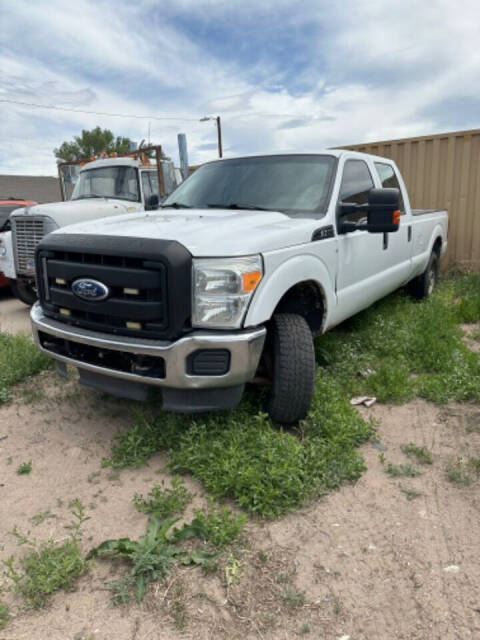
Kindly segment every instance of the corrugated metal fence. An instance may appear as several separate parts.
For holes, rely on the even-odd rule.
[[[480,270],[480,129],[466,131],[452,132],[429,136],[352,145],[343,148],[369,153],[393,159],[397,164],[406,183],[413,208],[448,208],[450,219],[449,242],[447,257],[447,265],[457,264]]]

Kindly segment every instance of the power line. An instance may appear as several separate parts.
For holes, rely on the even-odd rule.
[[[168,116],[163,117],[150,115],[128,114],[124,114],[103,112],[99,112],[88,110],[60,107],[53,105],[48,105],[25,102],[1,98],[0,102],[30,107],[47,109],[77,113],[94,115],[118,117],[139,119],[160,120],[185,121],[186,122],[198,122],[199,118],[187,118]]]

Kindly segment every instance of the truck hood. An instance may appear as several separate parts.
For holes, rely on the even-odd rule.
[[[295,245],[311,241],[312,230],[322,225],[318,219],[297,217],[293,218],[281,212],[270,212],[217,209],[213,210],[195,209],[186,211],[169,209],[164,211],[145,212],[96,221],[94,225],[90,223],[72,225],[53,233],[86,234],[108,236],[124,236],[144,238],[154,238],[177,241],[186,247],[193,256],[231,256],[258,253]]]
[[[139,203],[131,202],[120,200],[101,198],[90,198],[88,199],[70,200],[62,202],[55,202],[30,206],[17,210],[11,214],[12,217],[25,216],[47,216],[56,222],[59,227],[76,223],[82,221],[90,220],[123,214],[130,212],[138,211],[143,206]]]

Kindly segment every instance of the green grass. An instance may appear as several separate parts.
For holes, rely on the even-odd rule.
[[[44,354],[35,346],[30,337],[22,335],[12,335],[0,333],[0,404],[7,402],[9,399],[9,391],[12,386],[20,382],[30,376],[52,366],[52,360]]]
[[[262,412],[257,393],[248,394],[236,410],[193,417],[161,413],[153,406],[138,416],[132,428],[116,437],[110,458],[103,463],[115,467],[140,466],[158,451],[169,451],[169,468],[176,474],[191,474],[202,481],[207,491],[217,498],[229,497],[251,514],[276,517],[359,477],[365,468],[357,447],[373,434],[373,425],[365,421],[349,403],[351,397],[359,395],[375,395],[380,402],[400,403],[419,396],[435,402],[480,400],[480,357],[469,350],[463,342],[458,323],[480,321],[480,276],[468,274],[443,279],[432,299],[422,302],[414,302],[403,292],[396,293],[316,340],[317,374],[312,410],[297,430],[283,430],[275,427]],[[366,370],[373,371],[367,376],[357,375]]]
[[[210,501],[207,511],[195,510],[195,518],[189,525],[198,538],[210,543],[218,548],[222,548],[236,540],[241,536],[247,517],[243,514],[234,514],[228,507],[216,505],[213,501]]]
[[[429,465],[433,464],[433,457],[430,451],[424,446],[418,446],[413,443],[409,443],[401,446],[401,451],[410,458],[416,459],[417,463],[424,465]]]
[[[389,462],[385,467],[385,472],[389,475],[393,477],[416,477],[422,474],[420,471],[410,463],[396,465]]]
[[[160,485],[155,485],[146,497],[140,494],[135,494],[133,501],[136,508],[141,512],[149,514],[154,514],[160,518],[165,518],[183,512],[186,506],[191,501],[192,496],[182,482],[180,478],[176,476],[172,479],[172,488],[164,488]]]
[[[1,602],[0,603],[0,630],[4,629],[6,626],[8,622],[10,616],[9,611],[9,609],[7,605]]]
[[[18,475],[29,475],[32,469],[32,461],[28,461],[30,462],[25,462],[20,464],[17,469],[17,471],[16,471]]]
[[[81,527],[88,518],[85,515],[83,505],[77,500],[74,504],[72,512],[74,518],[70,527],[71,531],[67,539],[61,543],[55,542],[52,538],[39,544],[14,531],[19,543],[27,546],[31,549],[16,563],[12,555],[5,563],[5,575],[12,583],[14,591],[23,597],[25,608],[39,609],[45,606],[50,595],[60,589],[71,590],[77,577],[86,571],[87,564],[80,551]]]

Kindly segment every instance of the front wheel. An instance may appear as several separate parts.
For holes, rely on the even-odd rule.
[[[315,357],[312,333],[305,319],[301,315],[286,313],[280,313],[273,316],[269,330],[267,345],[271,384],[266,408],[273,421],[282,424],[294,424],[305,418],[310,408],[313,394],[315,375]]]
[[[37,298],[37,294],[35,286],[35,283],[27,279],[11,279],[10,284],[11,290],[15,297],[22,301],[25,305],[32,306],[36,302]]]
[[[419,300],[427,298],[432,295],[438,279],[439,257],[436,251],[432,251],[428,264],[424,272],[412,280],[408,285],[408,290],[411,296]]]

